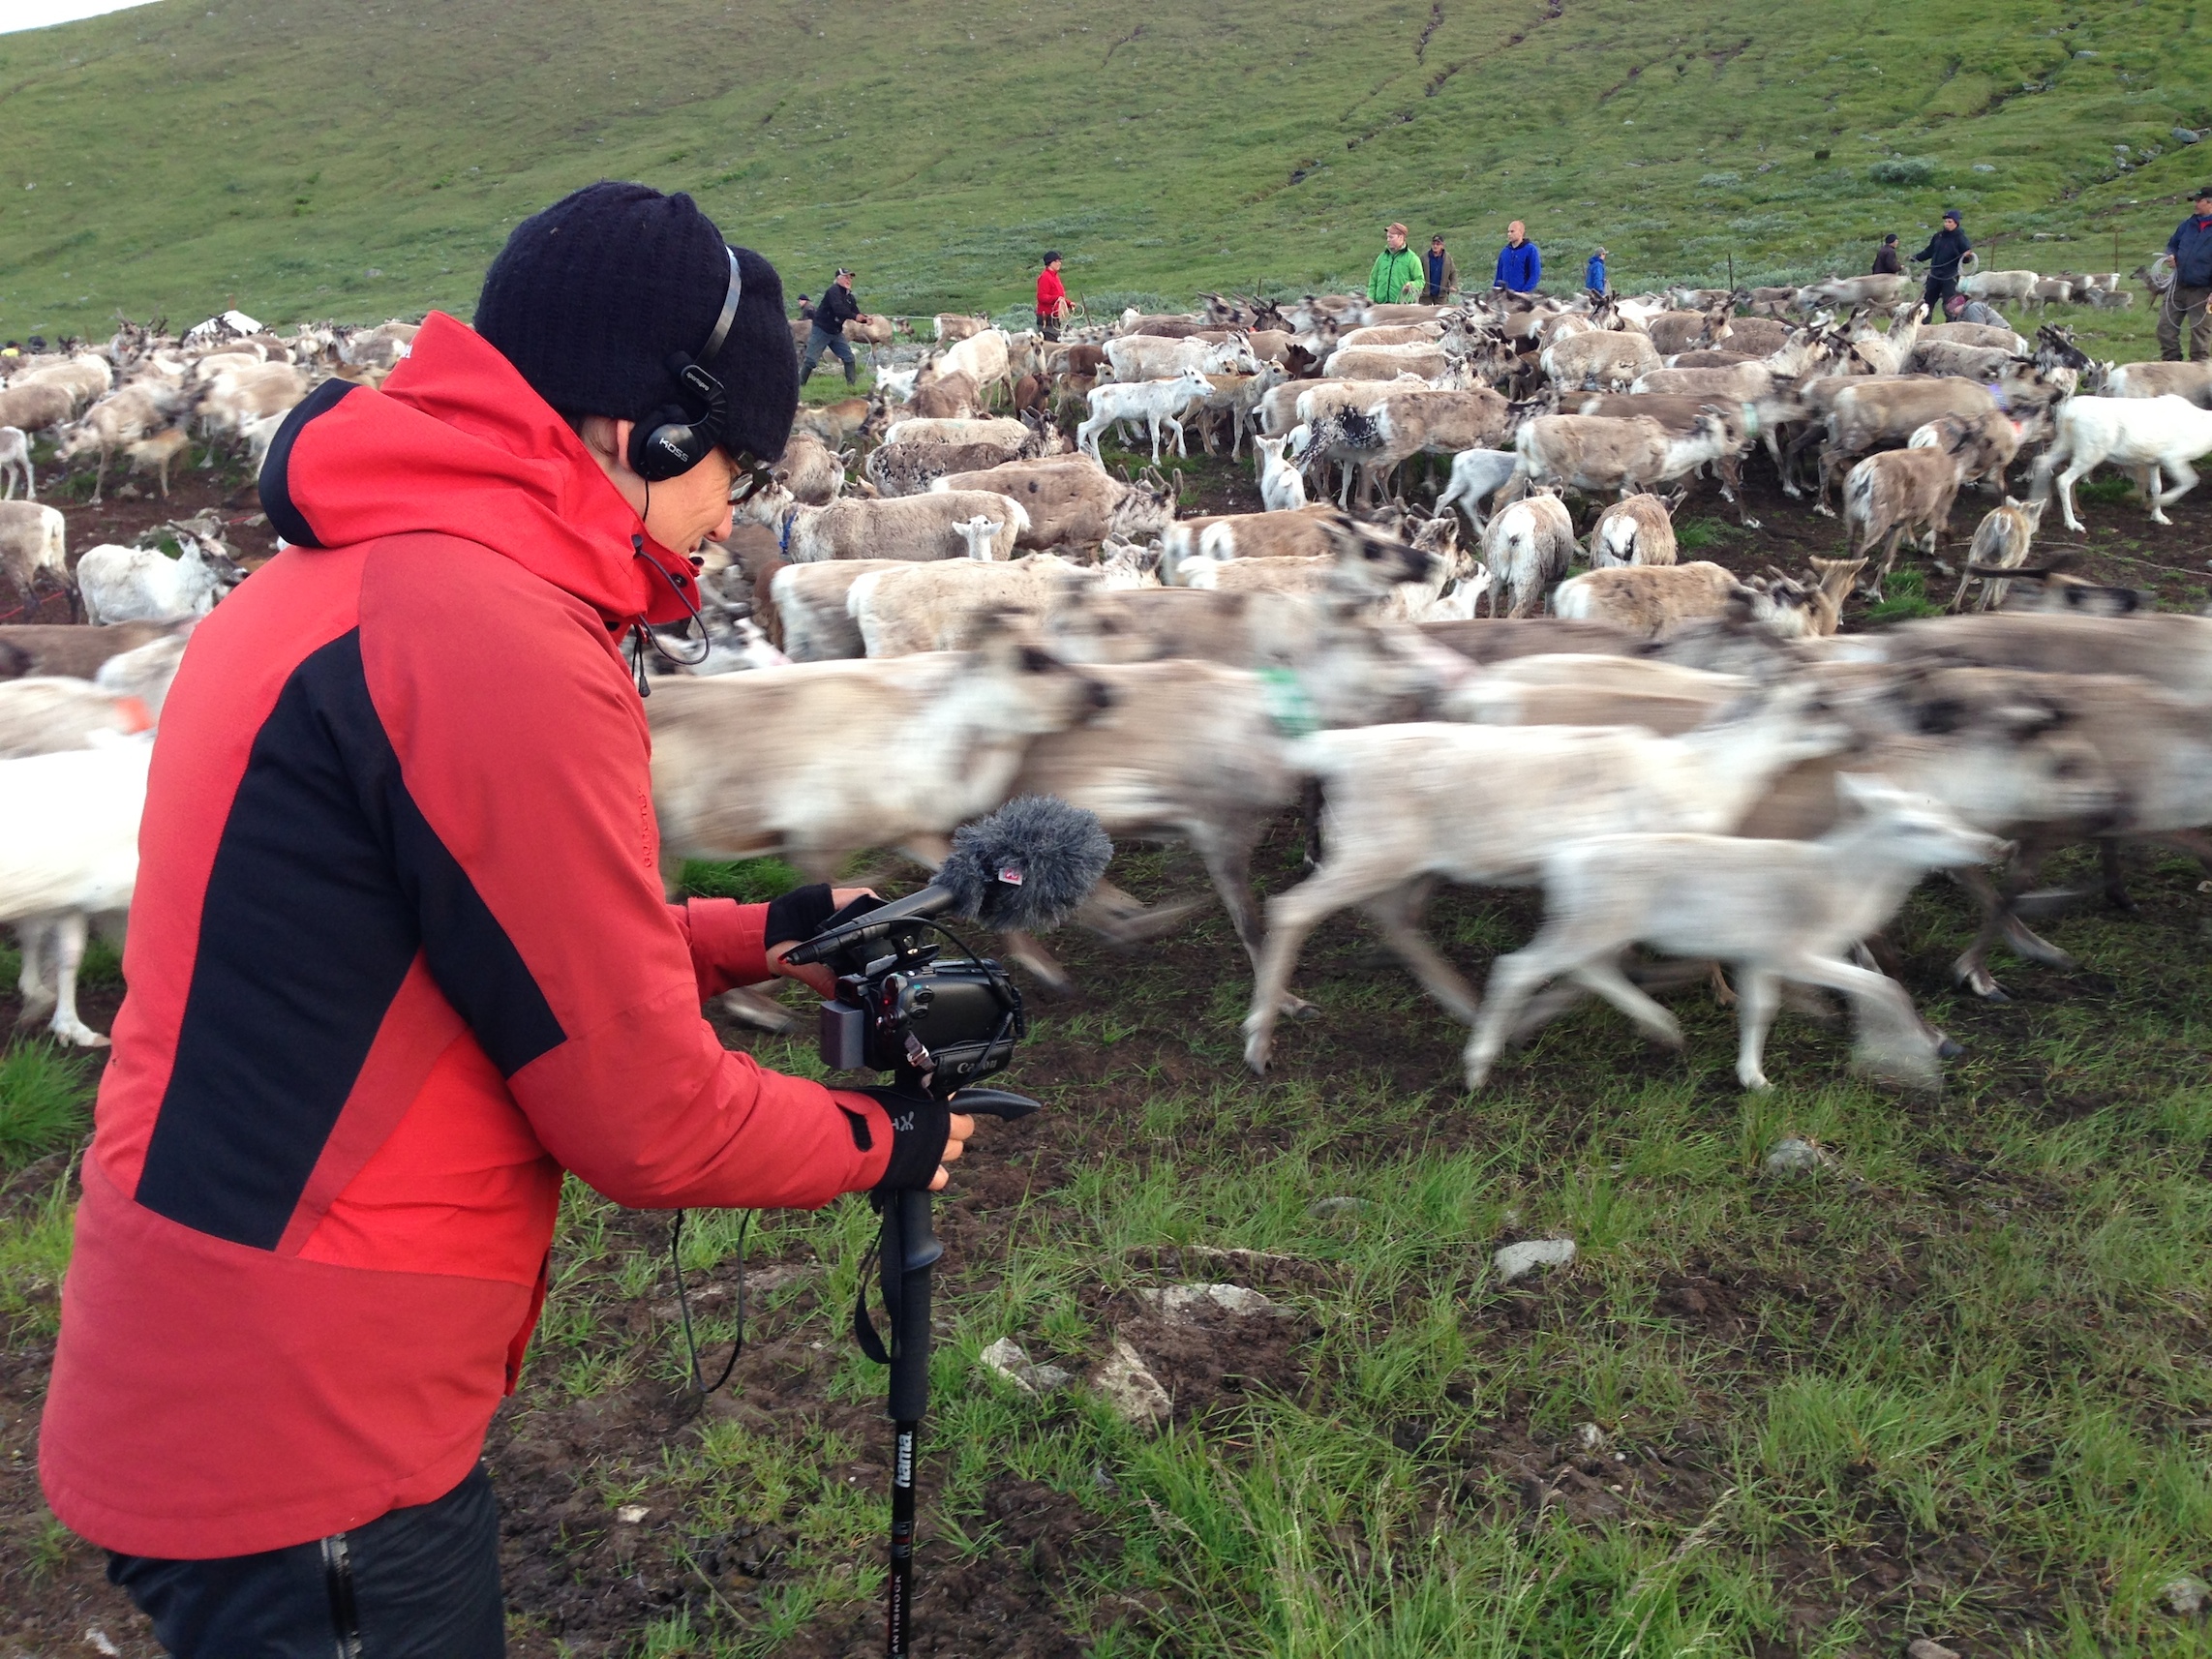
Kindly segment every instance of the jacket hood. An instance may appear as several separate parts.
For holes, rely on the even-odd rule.
[[[594,608],[611,627],[637,620],[673,621],[683,618],[695,578],[690,559],[656,543],[571,429],[496,348],[456,318],[434,311],[380,390],[339,379],[328,380],[292,410],[271,444],[258,483],[271,525],[288,543],[306,548],[340,547],[403,533],[439,532],[485,545]]]

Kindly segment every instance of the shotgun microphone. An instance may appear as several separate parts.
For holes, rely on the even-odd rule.
[[[833,926],[790,950],[785,960],[803,965],[822,962],[851,949],[886,938],[895,926],[950,914],[995,930],[1036,930],[1053,927],[1080,904],[1104,874],[1113,848],[1095,814],[1048,795],[1015,799],[988,815],[954,830],[952,852],[928,887]]]

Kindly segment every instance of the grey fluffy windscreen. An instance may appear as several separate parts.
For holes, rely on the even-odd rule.
[[[935,884],[955,893],[957,912],[993,928],[1035,930],[1053,927],[1077,906],[1102,878],[1113,853],[1112,844],[1094,814],[1048,795],[1015,799],[992,813],[954,831],[953,851],[935,877]]]

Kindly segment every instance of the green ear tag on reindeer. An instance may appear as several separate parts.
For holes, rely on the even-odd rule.
[[[1302,685],[1291,671],[1279,665],[1259,669],[1263,699],[1270,717],[1284,736],[1293,738],[1308,736],[1319,730],[1319,724]]]

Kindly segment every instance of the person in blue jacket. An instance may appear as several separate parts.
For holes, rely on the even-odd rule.
[[[1523,222],[1515,221],[1508,226],[1506,243],[1499,255],[1494,281],[1494,287],[1517,293],[1534,292],[1541,278],[1541,257],[1537,246],[1528,239]]]
[[[1607,251],[1602,247],[1597,247],[1590,257],[1586,266],[1585,285],[1589,292],[1601,297],[1608,292]]]
[[[2212,360],[2212,313],[2206,306],[2212,299],[2212,184],[2196,193],[2193,215],[2176,227],[2165,250],[2174,260],[2173,281],[2163,299],[2157,323],[2157,335],[2164,360],[2183,361],[2182,329],[2187,320],[2191,356],[2197,362]]]

